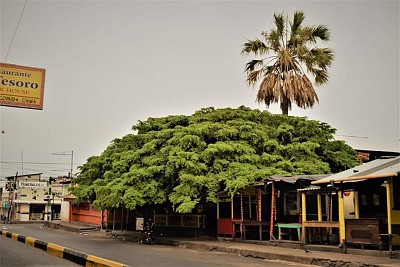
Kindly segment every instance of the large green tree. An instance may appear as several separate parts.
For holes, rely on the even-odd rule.
[[[245,107],[235,109],[227,108],[223,109],[205,108],[190,116],[169,116],[161,118],[150,118],[133,126],[134,134],[129,134],[119,139],[115,139],[107,149],[99,156],[90,157],[81,168],[72,191],[80,201],[92,201],[98,208],[111,209],[122,207],[133,209],[143,205],[169,202],[174,205],[179,212],[188,212],[199,203],[210,201],[215,203],[217,192],[223,190],[232,195],[261,179],[274,175],[319,174],[341,171],[354,166],[357,162],[354,150],[342,141],[334,140],[335,129],[324,123],[299,117],[273,115],[266,111],[253,110]]]
[[[281,14],[274,14],[274,18],[275,28],[261,33],[262,39],[249,40],[243,45],[242,54],[246,55],[253,54],[257,57],[263,57],[249,61],[246,65],[247,79],[248,85],[254,85],[261,81],[256,99],[259,103],[264,102],[268,107],[273,103],[279,103],[283,114],[287,115],[293,103],[302,108],[307,108],[312,107],[318,100],[313,84],[307,76],[304,70],[307,70],[315,79],[315,84],[320,85],[328,82],[328,69],[331,65],[334,57],[333,51],[328,48],[320,48],[316,46],[319,41],[328,41],[330,36],[328,28],[324,25],[310,26],[304,26],[303,24],[305,17],[304,13],[300,11],[296,11],[291,22],[288,17]]]

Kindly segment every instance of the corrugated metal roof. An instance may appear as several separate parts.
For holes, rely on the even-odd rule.
[[[7,180],[12,179],[16,177],[18,178],[23,177],[35,176],[43,174],[44,173],[36,173],[32,174],[27,174],[17,175],[5,177]]]
[[[395,175],[400,174],[400,157],[396,157],[394,158],[378,159],[361,165],[339,173],[329,176],[318,181],[312,182],[314,184],[330,183],[332,181],[353,181],[359,179],[379,178],[388,177]]]
[[[311,185],[305,188],[298,189],[296,190],[302,192],[307,191],[313,191],[321,189],[321,187],[319,186],[313,185]]]
[[[271,181],[278,182],[280,181],[294,184],[296,181],[300,180],[317,181],[328,176],[328,174],[320,174],[316,175],[304,175],[286,176],[271,176],[266,179]]]

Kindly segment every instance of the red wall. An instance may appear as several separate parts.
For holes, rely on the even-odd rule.
[[[79,205],[72,204],[72,216],[71,221],[76,221],[86,223],[95,224],[100,226],[102,221],[102,211],[100,210],[96,210],[91,204],[87,203],[82,203],[78,206]],[[103,211],[103,223],[105,223],[107,219],[107,211]]]
[[[233,224],[232,219],[228,218],[221,218],[217,220],[217,234],[220,235],[231,235],[232,237],[234,229],[233,228]]]

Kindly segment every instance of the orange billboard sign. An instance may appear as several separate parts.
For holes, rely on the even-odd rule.
[[[36,68],[16,65],[4,63],[0,63],[0,106],[6,106],[35,109],[43,110],[43,102],[45,79],[45,74],[46,70],[41,68]]]

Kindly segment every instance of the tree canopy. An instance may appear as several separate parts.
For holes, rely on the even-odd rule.
[[[71,189],[80,201],[90,201],[100,209],[112,209],[120,207],[132,209],[149,204],[158,204],[168,202],[174,204],[178,212],[187,212],[203,201],[216,202],[216,193],[222,190],[232,195],[261,179],[274,175],[323,174],[345,170],[357,164],[355,151],[342,141],[334,140],[335,130],[325,123],[300,117],[273,115],[266,111],[253,110],[244,106],[236,109],[228,108],[220,109],[204,108],[189,116],[180,115],[149,119],[145,121],[140,121],[132,127],[135,132],[114,140],[101,155],[88,158],[86,163],[80,167],[80,172],[75,181],[76,185]]]
[[[247,81],[250,85],[255,85],[260,79],[261,81],[256,99],[259,103],[263,102],[268,106],[273,103],[280,103],[283,114],[287,115],[293,103],[302,108],[313,107],[318,98],[312,83],[308,78],[304,70],[307,70],[315,79],[316,84],[319,85],[326,83],[329,77],[328,70],[333,61],[334,55],[332,50],[328,48],[321,48],[317,47],[317,41],[328,41],[331,36],[327,27],[323,25],[303,25],[305,18],[304,12],[296,11],[291,21],[282,14],[274,14],[274,29],[267,31],[261,33],[262,39],[249,40],[243,45],[242,54],[246,55],[253,54],[257,57],[266,56],[266,57],[254,59],[246,63]]]

